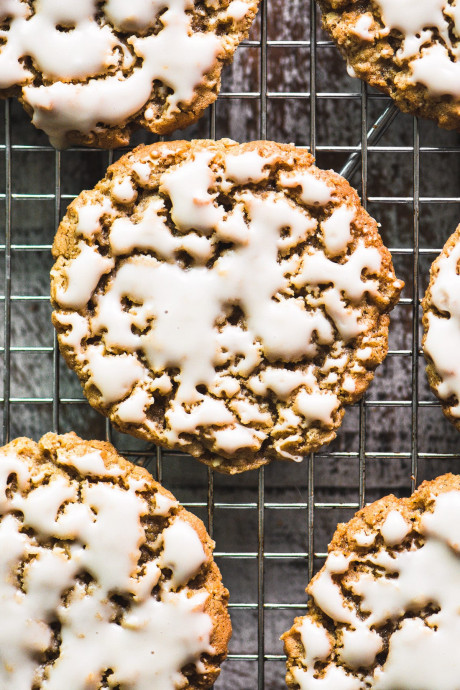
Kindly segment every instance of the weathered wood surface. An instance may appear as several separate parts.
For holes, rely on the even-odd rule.
[[[366,500],[372,500],[392,491],[400,495],[410,492],[411,458],[385,457],[388,452],[410,454],[413,449],[411,355],[389,355],[365,397],[367,401],[402,401],[401,406],[367,406],[365,423],[366,479]],[[406,203],[368,202],[368,209],[382,225],[382,234],[388,246],[407,251],[394,256],[399,277],[406,281],[405,298],[412,298],[414,270],[413,249],[413,118],[400,114],[380,143],[380,147],[405,147],[403,151],[379,150],[368,153],[367,197],[410,197]],[[50,245],[54,232],[55,155],[54,151],[12,150],[12,245]],[[298,554],[307,551],[307,460],[301,465],[282,464],[265,469],[265,502],[271,504],[298,504],[298,509],[265,508],[265,549],[267,553]],[[214,532],[217,552],[258,552],[257,527],[258,473],[232,478],[215,476],[215,503],[251,505],[247,508],[218,507],[215,511]],[[335,453],[359,451],[359,407],[350,409],[334,443],[314,461],[316,503],[358,504],[359,466],[357,457],[343,458]],[[265,604],[299,604],[299,609],[265,609],[265,655],[282,655],[279,637],[306,603],[307,565],[306,558],[265,558]],[[316,103],[318,146],[354,146],[361,138],[361,98],[338,99],[322,97]],[[11,352],[11,398],[51,398],[53,394],[53,356],[51,352]],[[310,143],[310,99],[304,98],[267,98],[266,137],[305,146]],[[310,88],[310,48],[302,47],[268,47],[267,92],[308,92]],[[217,101],[215,112],[216,137],[226,136],[242,141],[262,137],[259,98],[223,98]],[[52,347],[54,335],[49,319],[50,309],[48,301],[12,301],[11,345]],[[459,197],[459,157],[458,153],[423,153],[420,157],[420,193],[422,197]],[[12,251],[12,295],[49,295],[48,272],[52,262],[48,250],[23,251],[19,249]],[[309,0],[269,0],[267,7],[268,40],[309,40]],[[70,151],[61,154],[61,193],[71,196],[92,185],[102,176],[109,159],[106,152]],[[164,462],[163,482],[184,502],[207,503],[207,470],[189,458],[173,457]],[[438,406],[418,406],[417,450],[421,453],[456,453],[460,444],[458,434],[444,418]],[[420,205],[420,248],[439,250],[460,219],[460,204],[424,203]],[[241,46],[233,64],[224,70],[222,93],[257,93],[261,87],[260,48]],[[245,559],[218,558],[233,603],[258,604],[257,560],[253,557]],[[361,93],[361,83],[348,77],[344,64],[334,47],[317,48],[317,93]],[[53,427],[51,403],[11,404],[11,437],[25,435],[37,438]],[[60,405],[60,431],[74,430],[87,438],[105,436],[105,421],[84,402],[79,405]],[[234,632],[230,653],[257,655],[257,609],[232,609]],[[258,687],[257,662],[250,660],[228,660],[216,686],[222,690],[247,690]],[[316,508],[314,550],[324,553],[337,521],[349,519],[352,508]],[[389,348],[411,352],[413,348],[412,305],[400,305],[393,313]],[[18,104],[11,104],[13,145],[47,144],[44,136],[34,130]],[[420,143],[422,147],[459,146],[459,136],[420,122]],[[419,459],[419,478],[433,477],[448,470],[460,470],[459,461]],[[270,659],[265,664],[265,689],[283,688],[284,662]],[[77,378],[60,363],[60,396],[82,398]],[[348,154],[341,151],[318,151],[318,164],[340,170]],[[212,132],[212,112],[179,137],[208,137]],[[420,256],[420,296],[424,290],[435,251]],[[386,99],[370,97],[368,113],[369,125],[386,108]],[[419,401],[434,401],[425,382],[423,358],[419,358]],[[145,444],[114,434],[119,449],[146,449]],[[0,150],[0,192],[5,193],[5,152]],[[21,194],[51,195],[47,200],[21,200]],[[1,231],[4,238],[4,200],[0,200]],[[0,259],[0,287],[4,285],[4,259]],[[260,38],[260,21],[254,28],[251,40]],[[206,520],[206,508],[192,508]],[[140,133],[135,141],[153,140]],[[352,182],[359,186],[359,172]]]

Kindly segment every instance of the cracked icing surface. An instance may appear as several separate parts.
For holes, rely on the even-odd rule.
[[[329,548],[329,555],[323,568],[306,589],[312,598],[307,616],[296,619],[293,628],[283,636],[288,657],[288,687],[298,690],[392,690],[396,687],[401,690],[457,690],[459,673],[456,651],[460,637],[460,476],[446,475],[431,482],[426,482],[408,499],[384,498],[360,511],[348,524],[340,524]]]
[[[246,36],[257,9],[258,0],[206,0],[202,4],[191,0],[138,0],[127,2],[116,0],[67,0],[64,4],[52,0],[4,0],[0,5],[0,90],[5,95],[16,94],[32,116],[33,123],[47,133],[53,145],[59,148],[74,143],[111,147],[129,143],[130,132],[140,125],[157,133],[165,133],[192,123],[216,97],[219,88],[222,63],[231,58],[239,42]]]
[[[425,331],[423,341],[424,354],[427,360],[427,371],[429,382],[434,393],[440,398],[443,411],[453,424],[460,430],[460,364],[458,354],[460,350],[460,306],[459,302],[460,288],[459,264],[460,258],[460,225],[446,243],[440,255],[431,266],[430,282],[423,301],[423,322]]]
[[[358,76],[391,95],[403,110],[434,119],[442,126],[457,130],[460,126],[460,4],[457,0],[378,0],[358,4],[352,0],[318,0],[323,12],[323,25],[336,41],[347,59],[351,76]]]
[[[333,438],[343,415],[343,404],[357,400],[371,379],[373,370],[386,354],[388,311],[397,299],[402,283],[395,278],[389,254],[382,244],[375,223],[361,208],[357,195],[339,175],[314,168],[311,156],[290,146],[258,142],[241,146],[225,141],[163,144],[138,149],[115,164],[93,192],[85,192],[71,206],[57,234],[53,251],[57,260],[52,272],[53,317],[64,357],[80,376],[90,402],[123,430],[173,448],[184,449],[225,472],[241,471],[275,459],[295,460]]]
[[[201,522],[178,505],[173,496],[154,482],[148,473],[118,456],[111,444],[81,441],[74,433],[61,436],[46,434],[38,445],[27,439],[17,439],[0,450],[0,594],[2,614],[0,624],[0,685],[7,690],[43,689],[51,690],[117,687],[143,690],[209,687],[216,678],[220,661],[224,658],[230,627],[225,608],[227,592],[221,585],[219,573],[212,560],[212,544]]]

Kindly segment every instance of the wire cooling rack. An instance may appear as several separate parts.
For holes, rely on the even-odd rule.
[[[273,690],[284,687],[284,657],[279,637],[306,608],[305,587],[312,573],[320,567],[337,522],[349,519],[357,508],[388,493],[407,495],[423,479],[460,469],[459,439],[427,387],[421,348],[419,301],[428,282],[429,266],[460,219],[460,137],[399,113],[388,99],[347,76],[344,62],[319,28],[316,7],[307,0],[262,0],[260,12],[249,39],[240,46],[232,66],[225,68],[221,95],[202,120],[178,136],[219,138],[225,135],[241,141],[268,138],[311,148],[320,166],[342,171],[358,189],[370,213],[380,222],[383,239],[392,252],[397,273],[407,284],[392,317],[389,354],[361,403],[349,408],[335,442],[301,464],[278,464],[237,477],[222,477],[182,454],[164,452],[116,432],[84,401],[75,375],[69,372],[60,359],[50,319],[49,288],[50,249],[54,231],[70,200],[101,178],[108,164],[122,153],[75,149],[56,153],[15,102],[6,101],[0,127],[5,137],[0,146],[1,257],[3,322],[2,373],[3,441],[23,435],[37,439],[51,429],[62,433],[73,430],[85,438],[108,438],[128,457],[143,464],[190,509],[203,519],[216,542],[216,558],[231,594],[230,605],[234,631],[228,659],[215,686],[221,690]],[[139,133],[135,143],[154,141],[153,137]]]

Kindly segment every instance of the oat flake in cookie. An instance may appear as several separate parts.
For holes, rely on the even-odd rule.
[[[222,471],[231,473],[253,468],[275,459],[297,460],[334,438],[343,415],[343,406],[360,398],[387,351],[388,312],[397,300],[402,284],[395,277],[389,252],[384,248],[375,223],[360,205],[356,192],[336,173],[315,168],[311,155],[292,146],[261,142],[239,145],[228,140],[163,143],[138,149],[119,160],[92,192],[84,192],[72,203],[58,231],[52,250],[56,260],[52,273],[53,320],[65,360],[78,373],[89,401],[121,430],[171,448],[184,450]]]
[[[225,655],[231,629],[226,607],[228,595],[212,557],[212,544],[201,521],[187,511],[143,469],[121,458],[109,443],[81,441],[74,433],[61,436],[49,433],[37,443],[23,437],[0,449],[0,683],[2,690],[131,688],[137,690],[205,689],[214,683]]]
[[[293,628],[283,635],[288,660],[287,685],[293,690],[458,690],[460,674],[458,650],[460,642],[460,476],[446,475],[422,484],[410,498],[398,499],[390,495],[361,510],[349,523],[339,525],[331,543],[325,565],[309,584],[307,591],[311,597],[307,615],[296,619]]]
[[[154,133],[166,133],[186,126],[198,119],[206,107],[216,99],[220,84],[220,75],[223,63],[230,60],[239,42],[246,37],[257,10],[258,0],[108,0],[1,0],[0,5],[0,96],[18,96],[36,127],[45,131],[54,146],[62,148],[71,144],[111,147],[129,143],[130,133],[141,125]]]
[[[434,262],[431,268],[429,285],[422,303],[424,331],[423,348],[427,363],[427,374],[430,385],[434,393],[440,398],[443,411],[450,421],[460,430],[460,277],[459,273],[460,251],[460,225],[446,243],[440,255]]]
[[[317,0],[323,12],[322,25],[334,39],[347,60],[350,74],[360,77],[373,86],[392,96],[401,110],[436,120],[439,125],[448,129],[460,129],[460,6],[457,0],[367,0],[363,2],[355,0]]]

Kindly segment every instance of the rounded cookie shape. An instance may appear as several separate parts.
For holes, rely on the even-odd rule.
[[[109,443],[81,440],[73,433],[60,436],[49,432],[37,444],[26,438],[19,438],[0,449],[0,592],[1,600],[0,637],[0,686],[6,690],[25,688],[60,690],[64,688],[135,688],[141,690],[203,689],[213,685],[225,656],[231,629],[226,607],[228,595],[212,557],[213,544],[200,520],[180,506],[171,494],[154,481],[147,471],[121,458]]]
[[[439,126],[449,129],[460,129],[460,13],[455,0],[367,0],[363,2],[355,0],[317,0],[323,12],[322,26],[333,38],[347,61],[350,75],[359,77],[378,89],[390,95],[401,110],[435,120]]]
[[[441,253],[433,263],[430,272],[430,282],[422,302],[424,333],[422,345],[427,363],[426,371],[431,388],[440,400],[444,414],[460,430],[460,300],[460,277],[459,273],[460,251],[460,225],[447,241]]]
[[[55,147],[63,148],[72,144],[81,144],[108,148],[128,144],[131,132],[141,126],[159,135],[185,127],[198,119],[206,107],[216,99],[220,86],[222,64],[230,60],[240,41],[246,37],[257,10],[259,0],[130,0],[67,0],[61,3],[54,0],[8,0],[0,4],[0,96],[17,96],[31,116],[33,124],[47,134]]]
[[[309,584],[307,591],[311,596],[307,615],[296,619],[291,630],[283,635],[287,657],[287,685],[293,690],[395,690],[457,689],[460,669],[457,651],[460,639],[460,476],[448,474],[422,484],[410,498],[399,499],[390,495],[364,508],[348,523],[339,525],[331,543],[325,565]]]
[[[257,467],[273,459],[301,460],[301,456],[332,440],[343,416],[343,405],[359,399],[387,351],[388,312],[397,300],[402,284],[395,277],[389,253],[383,246],[375,221],[362,209],[357,194],[341,176],[315,168],[311,155],[292,146],[260,141],[242,145],[224,140],[164,143],[139,148],[110,167],[106,177],[90,192],[84,192],[71,204],[54,240],[52,280],[53,321],[66,362],[78,373],[90,403],[109,418],[121,430],[171,448],[189,452],[223,472],[236,472]]]

